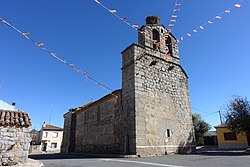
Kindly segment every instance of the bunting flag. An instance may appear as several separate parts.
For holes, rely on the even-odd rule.
[[[96,3],[101,4],[98,0],[95,0]]]
[[[113,13],[117,13],[117,11],[115,10],[109,10],[109,12]]]
[[[48,53],[55,58],[66,65],[73,68],[76,72],[78,72],[82,74],[87,78],[110,94],[117,98],[119,97],[111,92],[113,92],[113,90],[112,89],[106,86],[100,82],[96,80],[86,71],[82,71],[81,68],[77,67],[73,64],[71,63],[67,63],[66,60],[63,59],[58,56],[57,55],[56,53],[49,50],[43,47],[44,45],[44,43],[42,42],[37,42],[31,38],[26,35],[28,35],[31,33],[27,32],[23,32],[18,29],[9,23],[5,20],[1,18],[0,17],[0,21],[8,26],[23,36],[37,46]],[[94,0],[98,3],[100,1]]]
[[[221,20],[222,19],[222,15],[223,16],[226,14],[230,14],[233,8],[239,8],[241,7],[244,0],[241,0],[237,3],[236,3],[231,7],[224,10],[221,14],[217,15],[211,19],[201,25],[187,33],[181,36],[179,40],[178,38],[178,41],[182,41],[187,38],[183,38],[186,37],[191,37],[192,35],[193,34],[198,32],[197,29],[204,30],[207,25],[211,25],[215,23],[214,22],[217,20]]]
[[[138,28],[139,27],[138,24],[132,24],[133,29],[134,28]]]
[[[29,32],[21,32],[22,35],[26,36],[30,34]]]
[[[39,42],[38,44],[37,42],[37,46],[41,47],[45,45],[44,44],[43,42]]]
[[[181,6],[181,3],[179,3],[179,0],[175,0],[174,8],[172,13],[171,18],[169,22],[168,27],[174,27],[174,23],[178,20],[176,20],[177,16],[177,12],[181,10],[180,9],[179,7]]]
[[[130,24],[127,20],[127,18],[121,17],[117,14],[117,10],[113,9],[110,9],[104,5],[104,4],[97,0],[95,0],[95,2],[108,11],[112,14],[117,18],[122,21],[129,26],[137,31],[138,29],[137,28],[139,27],[138,24]]]

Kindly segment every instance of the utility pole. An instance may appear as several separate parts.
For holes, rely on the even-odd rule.
[[[220,110],[218,112],[220,117],[220,121],[222,125],[222,118]]]

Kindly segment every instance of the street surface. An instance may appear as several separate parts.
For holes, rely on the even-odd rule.
[[[237,153],[232,152],[228,153],[222,152],[217,152],[215,153],[208,153],[188,155],[169,155],[157,157],[137,158],[97,158],[88,156],[51,154],[35,155],[31,155],[30,158],[42,161],[45,167],[154,167],[152,166],[159,167],[250,167],[250,153],[241,153],[237,152]]]

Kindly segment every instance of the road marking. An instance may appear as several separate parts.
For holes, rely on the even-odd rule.
[[[188,167],[186,166],[171,165],[166,164],[154,163],[148,162],[136,161],[122,160],[112,159],[101,159],[104,161],[111,161],[116,162],[131,163],[139,164],[148,165],[156,166],[169,167]]]

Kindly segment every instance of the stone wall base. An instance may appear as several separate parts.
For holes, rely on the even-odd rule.
[[[120,154],[120,144],[84,144],[80,146],[76,146],[76,148],[75,152],[78,153],[82,153],[99,154]]]
[[[140,156],[140,157],[157,156],[172,154],[190,154],[195,153],[196,148],[194,147],[196,146],[187,146],[183,147],[175,146],[137,146],[137,151],[136,155]]]

